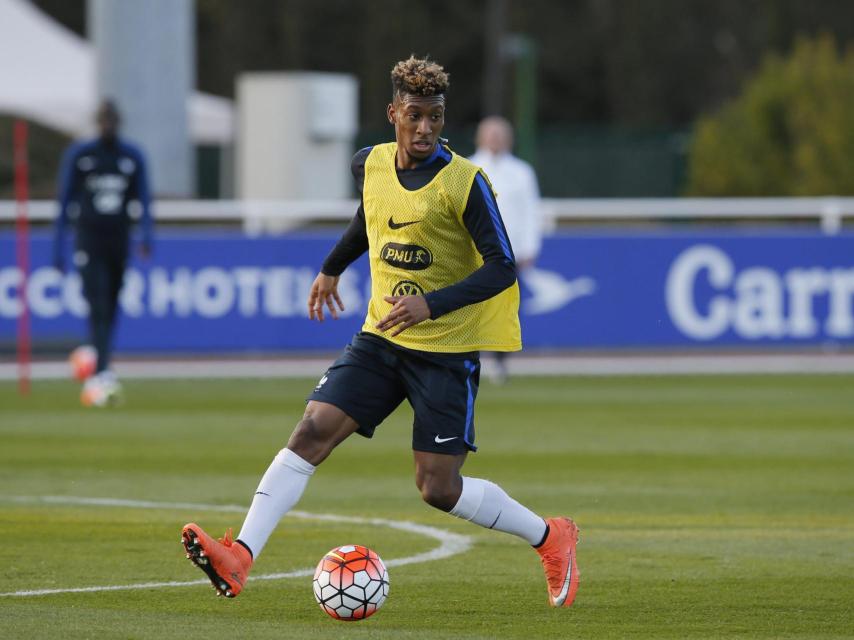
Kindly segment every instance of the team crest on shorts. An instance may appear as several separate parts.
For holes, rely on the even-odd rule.
[[[424,295],[424,290],[415,282],[409,280],[405,280],[397,283],[394,287],[392,292],[392,296]]]

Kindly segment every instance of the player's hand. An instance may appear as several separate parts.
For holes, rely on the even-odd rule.
[[[319,273],[312,285],[308,300],[309,319],[313,320],[317,320],[321,322],[324,320],[324,305],[327,306],[331,315],[334,319],[338,319],[338,310],[343,311],[344,307],[343,303],[337,291],[337,287],[340,276],[331,276]]]
[[[396,336],[406,329],[431,317],[431,312],[425,297],[408,295],[406,296],[385,296],[384,300],[393,305],[391,311],[374,326],[381,331],[386,331],[390,329],[395,329],[390,337]]]

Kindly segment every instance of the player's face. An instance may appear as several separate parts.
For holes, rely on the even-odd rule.
[[[395,127],[396,140],[398,145],[398,156],[397,160],[399,168],[412,168],[420,161],[429,157],[433,152],[444,125],[445,103],[444,96],[413,96],[405,94],[395,98],[394,102],[388,106],[387,112],[389,120]]]
[[[478,147],[484,148],[493,154],[497,154],[508,152],[512,146],[512,134],[508,127],[502,122],[492,120],[488,120],[481,123],[478,131],[477,142]]]
[[[116,137],[118,132],[119,122],[118,112],[108,107],[103,107],[97,112],[96,120],[101,137],[109,139]]]

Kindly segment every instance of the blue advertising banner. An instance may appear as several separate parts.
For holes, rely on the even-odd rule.
[[[526,348],[614,348],[854,344],[854,233],[830,236],[804,231],[690,231],[662,232],[576,232],[547,237],[537,267],[521,274],[523,338]],[[121,298],[122,314],[115,343],[119,351],[147,352],[339,350],[363,324],[370,282],[365,257],[346,270],[339,285],[346,309],[341,319],[320,324],[307,320],[307,294],[321,262],[337,239],[336,233],[297,233],[275,238],[249,238],[237,232],[164,230],[158,236],[154,259],[129,265]],[[45,232],[31,239],[32,268],[27,287],[34,341],[85,341],[86,302],[82,298],[79,276],[72,270],[63,274],[50,267],[51,239]],[[13,234],[0,233],[0,343],[13,343],[21,304]]]

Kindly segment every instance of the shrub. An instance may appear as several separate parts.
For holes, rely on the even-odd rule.
[[[844,55],[840,53],[833,38],[825,35],[814,39],[798,39],[791,55],[786,59],[774,54],[766,55],[758,72],[748,83],[742,95],[713,115],[698,120],[689,156],[688,194],[701,196],[854,195],[854,48],[850,47]]]

